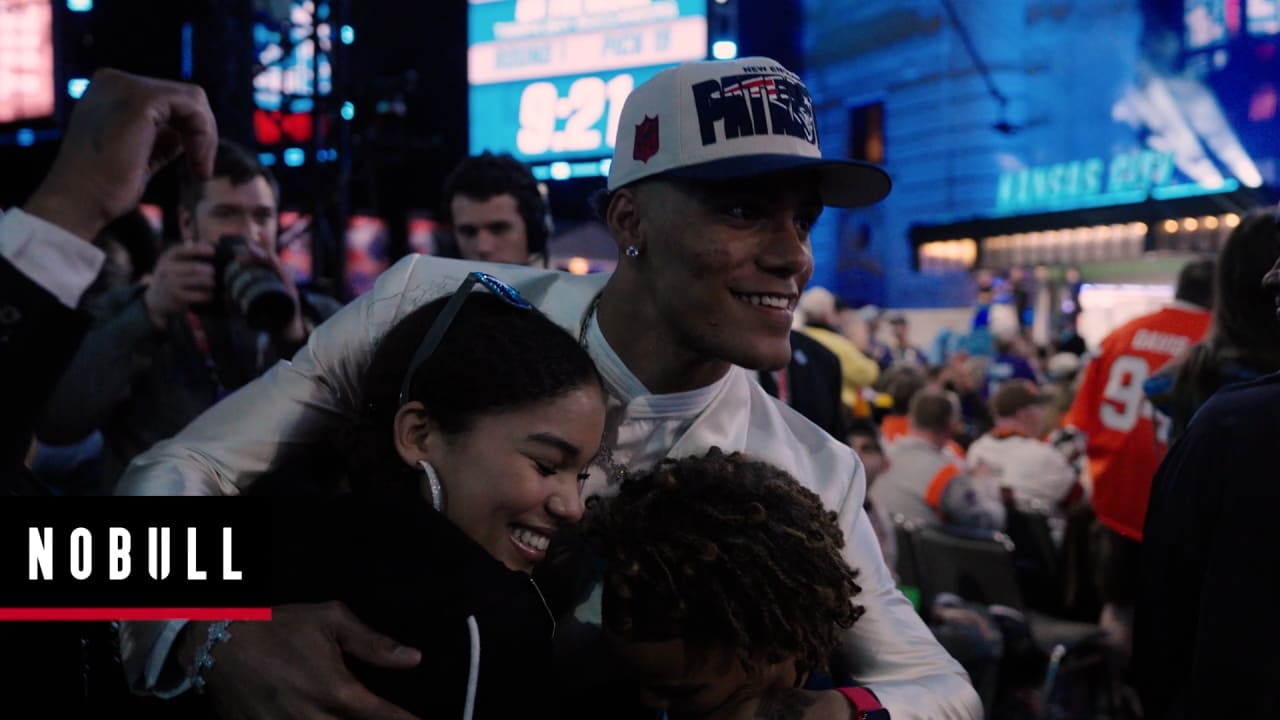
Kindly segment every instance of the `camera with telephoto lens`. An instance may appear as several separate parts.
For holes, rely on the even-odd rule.
[[[243,316],[250,327],[260,331],[275,332],[285,327],[293,317],[295,309],[294,302],[280,278],[270,268],[240,261],[249,254],[247,237],[235,235],[222,235],[216,246],[213,261],[217,294],[221,296],[225,292],[231,306]]]

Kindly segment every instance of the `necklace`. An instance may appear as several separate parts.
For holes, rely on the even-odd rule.
[[[610,447],[606,444],[602,444],[596,460],[603,465],[607,475],[606,482],[609,486],[619,484],[628,478],[628,471],[625,465],[616,462],[613,457]]]
[[[603,290],[595,295],[587,308],[580,325],[579,339],[581,348],[589,351],[588,342],[588,330],[591,320],[595,317],[599,303],[603,294]]]
[[[599,452],[594,461],[605,470],[607,486],[617,485],[628,478],[628,470],[624,465],[615,461],[612,450],[607,443],[602,443]],[[596,317],[598,307],[603,291],[595,295],[585,313],[580,328],[579,339],[581,348],[589,353],[588,330],[592,319]]]

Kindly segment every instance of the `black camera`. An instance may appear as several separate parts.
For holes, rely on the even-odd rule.
[[[260,331],[274,332],[282,329],[292,320],[295,310],[294,301],[280,279],[271,269],[258,265],[241,262],[241,257],[248,254],[249,239],[236,235],[222,235],[217,243],[213,260],[217,296],[225,292],[231,306],[243,316],[250,327]]]

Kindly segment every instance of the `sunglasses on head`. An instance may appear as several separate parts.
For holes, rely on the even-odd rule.
[[[533,305],[526,300],[513,287],[486,273],[477,271],[469,273],[432,324],[412,358],[400,389],[398,401],[398,406],[402,407],[408,402],[411,383],[415,374],[430,357],[437,348],[473,288],[480,285],[511,306],[524,310],[534,309]]]

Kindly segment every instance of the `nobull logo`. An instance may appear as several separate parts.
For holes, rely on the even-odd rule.
[[[717,122],[721,125],[723,139],[773,134],[797,137],[816,145],[817,135],[812,101],[805,87],[795,78],[777,74],[743,74],[708,80],[692,86],[703,146],[715,144],[721,137],[717,133]]]

